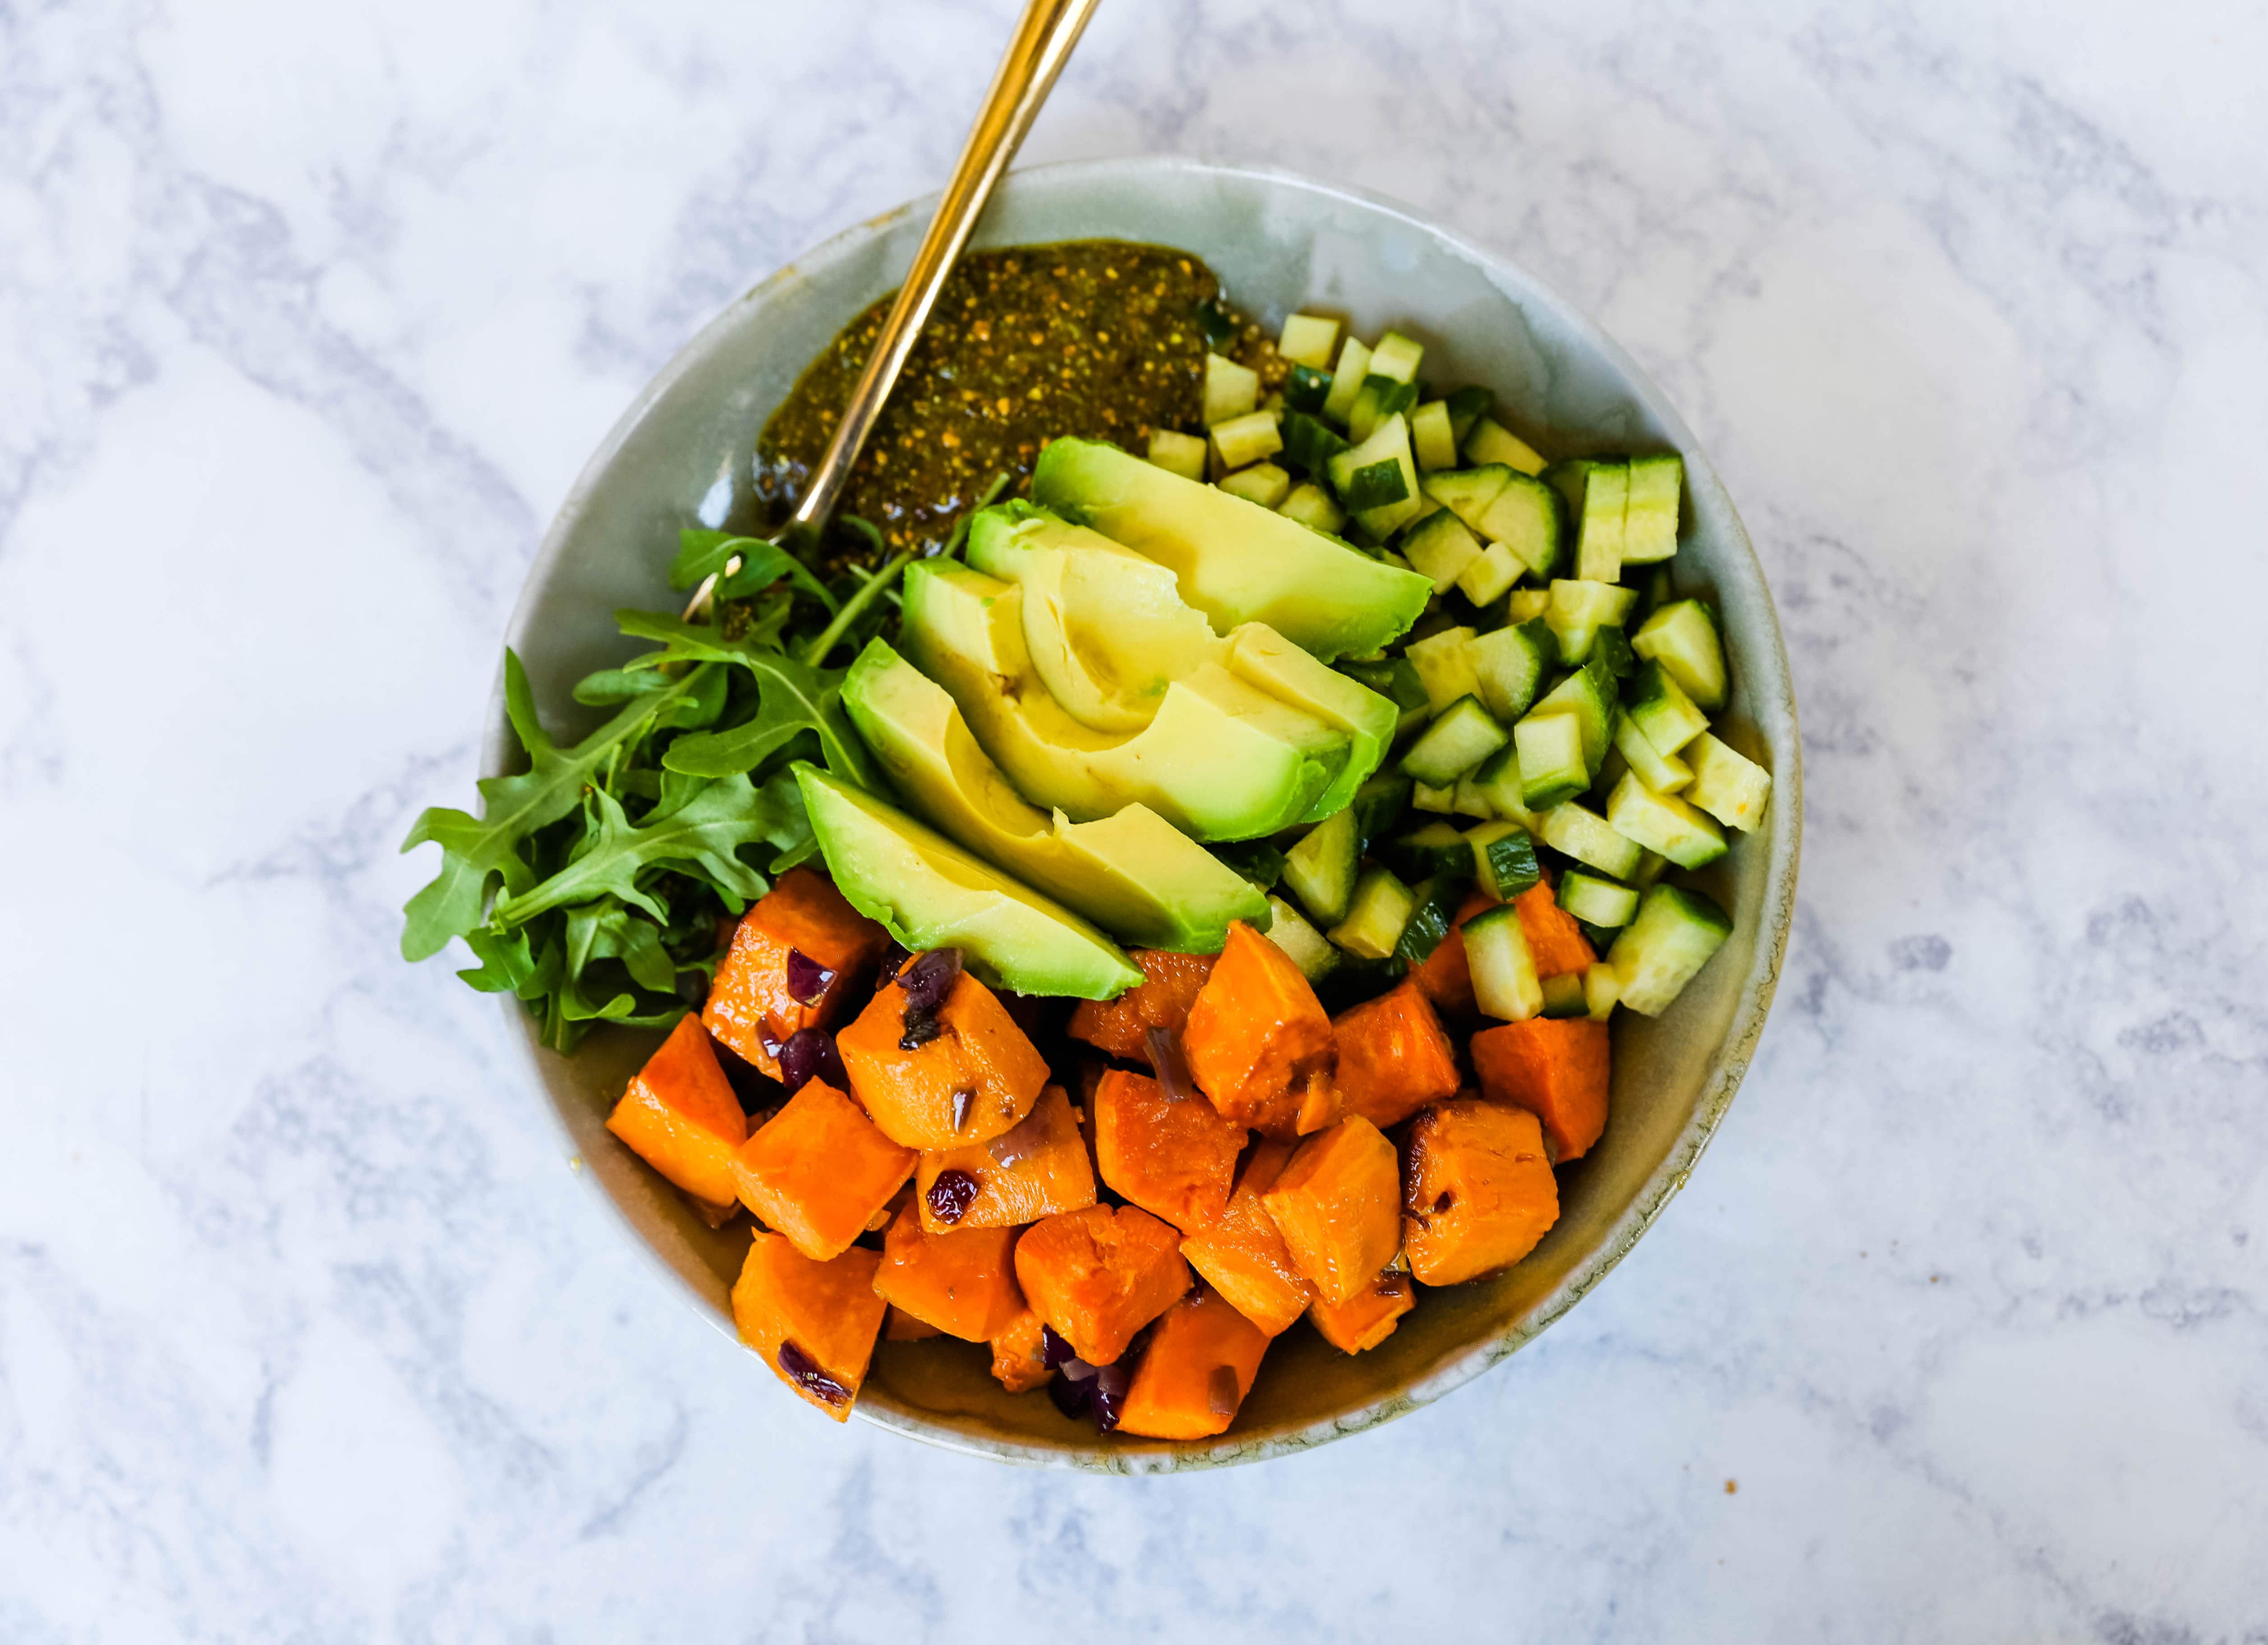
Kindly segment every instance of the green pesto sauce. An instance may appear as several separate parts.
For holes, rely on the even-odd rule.
[[[1226,307],[1217,275],[1197,257],[1172,248],[1114,240],[1085,240],[967,253],[953,271],[853,473],[837,510],[871,522],[890,551],[936,552],[957,520],[1003,471],[1020,495],[1042,444],[1065,435],[1108,440],[1139,453],[1153,428],[1193,429],[1199,423],[1207,349],[1241,356],[1268,351],[1255,326]],[[788,513],[825,450],[895,293],[866,308],[814,360],[764,427],[756,447],[757,497],[776,518]],[[836,533],[828,570],[858,558],[854,541]]]

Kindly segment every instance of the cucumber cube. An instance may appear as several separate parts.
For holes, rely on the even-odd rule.
[[[1483,1013],[1500,1020],[1519,1021],[1534,1017],[1543,1010],[1543,992],[1536,975],[1531,951],[1516,910],[1507,904],[1475,916],[1461,929],[1476,1004]]]
[[[1418,466],[1423,471],[1450,470],[1456,466],[1458,457],[1447,403],[1434,400],[1417,407],[1410,418],[1413,449]]]
[[[1358,818],[1351,806],[1316,824],[1286,853],[1282,881],[1316,920],[1329,926],[1344,920],[1353,892],[1361,843],[1358,836]]]
[[[1547,846],[1615,879],[1625,879],[1638,869],[1644,854],[1641,847],[1618,833],[1605,819],[1581,804],[1570,800],[1538,815],[1536,834]]]
[[[1413,907],[1394,950],[1394,957],[1415,966],[1424,965],[1451,929],[1454,911],[1466,893],[1469,878],[1462,873],[1432,878],[1415,889]]]
[[[1288,472],[1274,463],[1262,462],[1229,474],[1219,482],[1219,488],[1267,508],[1277,509],[1285,500],[1292,486]]]
[[[1454,512],[1445,508],[1411,528],[1398,547],[1413,569],[1433,580],[1436,594],[1447,591],[1482,554],[1482,546]]]
[[[1204,419],[1208,428],[1252,413],[1257,406],[1259,392],[1259,373],[1216,353],[1207,353],[1204,392]]]
[[[1684,797],[1688,802],[1728,826],[1748,831],[1760,819],[1771,793],[1771,774],[1706,731],[1689,744],[1685,755],[1690,760],[1691,783]]]
[[[1455,786],[1433,786],[1418,782],[1413,784],[1410,804],[1411,809],[1447,816],[1457,813]]]
[[[1613,740],[1615,750],[1623,756],[1629,768],[1648,788],[1657,793],[1671,794],[1685,789],[1693,782],[1694,771],[1676,754],[1664,754],[1658,751],[1641,730],[1634,712],[1617,721]]]
[[[1643,896],[1637,916],[1616,939],[1608,957],[1620,981],[1620,1003],[1646,1015],[1655,1016],[1665,1010],[1729,936],[1733,925],[1722,909],[1707,897],[1686,889],[1665,885],[1653,886]]]
[[[1675,454],[1664,454],[1631,459],[1622,558],[1624,564],[1653,564],[1669,560],[1676,553],[1683,459]]]
[[[1460,591],[1475,606],[1485,606],[1506,593],[1528,569],[1508,544],[1491,543],[1461,571],[1455,582]]]
[[[1616,785],[1607,804],[1607,820],[1613,830],[1642,848],[1658,852],[1683,868],[1697,869],[1724,855],[1727,846],[1722,830],[1713,819],[1676,796],[1654,794],[1630,774]]]
[[[1406,384],[1413,383],[1424,352],[1423,345],[1402,334],[1389,331],[1382,336],[1371,355],[1368,373]]]
[[[1529,811],[1541,811],[1572,798],[1589,786],[1590,775],[1583,756],[1583,731],[1577,715],[1565,712],[1530,715],[1514,725],[1513,739],[1519,767],[1522,775],[1521,801]]]
[[[1287,361],[1320,371],[1329,369],[1331,351],[1336,341],[1340,321],[1323,316],[1298,313],[1286,316],[1277,350]]]
[[[1147,459],[1154,465],[1190,481],[1202,481],[1204,476],[1208,444],[1204,439],[1170,430],[1153,430],[1147,446]]]
[[[1477,884],[1502,903],[1535,886],[1541,877],[1531,836],[1526,828],[1512,821],[1484,822],[1466,832],[1464,837],[1473,854]]]
[[[1335,535],[1344,529],[1346,521],[1344,512],[1324,488],[1311,481],[1304,481],[1293,487],[1278,506],[1278,512],[1319,532]]]
[[[1321,980],[1340,964],[1340,954],[1292,905],[1278,896],[1268,898],[1272,921],[1265,935],[1288,956],[1311,985]]]
[[[1657,752],[1665,756],[1674,755],[1707,729],[1707,719],[1661,663],[1651,660],[1641,663],[1632,677],[1627,713]]]
[[[1369,374],[1371,354],[1369,349],[1351,334],[1344,341],[1334,374],[1332,388],[1324,403],[1323,413],[1328,419],[1344,426],[1364,378]]]
[[[1486,806],[1488,816],[1514,823],[1535,833],[1534,815],[1522,799],[1523,783],[1515,747],[1508,745],[1465,780],[1471,782],[1474,797]]]
[[[1538,694],[1550,651],[1550,631],[1540,624],[1530,622],[1498,629],[1467,642],[1466,650],[1483,703],[1499,721],[1512,722],[1528,710]]]
[[[1641,658],[1659,662],[1698,708],[1711,712],[1723,706],[1727,690],[1727,671],[1716,621],[1701,601],[1687,598],[1657,608],[1631,638],[1631,650]]]
[[[1416,905],[1415,894],[1399,879],[1385,868],[1374,867],[1363,874],[1356,887],[1346,919],[1328,933],[1330,942],[1365,958],[1383,959],[1390,958]]]
[[[1590,1019],[1597,1021],[1609,1021],[1615,1005],[1620,1001],[1621,986],[1619,976],[1611,964],[1602,961],[1588,967],[1583,974],[1585,994]]]
[[[1452,392],[1446,400],[1454,436],[1461,444],[1477,421],[1490,413],[1493,401],[1492,393],[1484,386],[1469,386]]]
[[[1586,476],[1576,554],[1579,577],[1610,584],[1620,578],[1629,473],[1626,464],[1600,464],[1590,468]]]
[[[1544,619],[1549,610],[1549,592],[1543,589],[1515,589],[1507,598],[1506,621],[1513,625]]]
[[[1475,631],[1467,626],[1445,630],[1406,646],[1405,655],[1425,688],[1428,702],[1437,714],[1464,696],[1479,694],[1481,682],[1469,650]]]
[[[1487,540],[1506,543],[1528,568],[1539,577],[1548,577],[1558,569],[1565,557],[1565,531],[1561,502],[1550,488],[1527,474],[1513,472],[1485,508],[1476,530]]]
[[[1331,458],[1326,466],[1332,486],[1373,537],[1381,541],[1420,512],[1418,481],[1410,446],[1407,418],[1398,414],[1386,419],[1366,440]],[[1357,475],[1389,461],[1397,468],[1403,488],[1398,501],[1366,507],[1349,493]]]
[[[1639,893],[1627,886],[1582,871],[1571,870],[1562,877],[1555,894],[1559,906],[1579,921],[1604,929],[1625,925],[1635,915]]]
[[[1440,715],[1401,760],[1401,769],[1418,782],[1433,785],[1453,784],[1461,775],[1471,770],[1506,745],[1508,734],[1481,704],[1476,696],[1467,695]]]
[[[1584,986],[1584,973],[1561,973],[1542,981],[1542,1015],[1548,1018],[1565,1018],[1587,1016],[1588,1002]]]
[[[1610,744],[1612,724],[1617,708],[1602,672],[1587,666],[1568,675],[1531,707],[1531,716],[1565,711],[1576,714],[1582,726],[1587,787],[1597,772]]]
[[[1233,471],[1260,461],[1285,449],[1278,415],[1269,412],[1255,410],[1210,426],[1211,441],[1225,468]]]
[[[1467,462],[1476,465],[1501,464],[1526,475],[1541,475],[1547,465],[1541,455],[1492,419],[1484,415],[1477,418],[1462,443],[1462,452]]]
[[[1422,482],[1426,494],[1454,511],[1470,528],[1479,532],[1490,505],[1513,477],[1514,471],[1500,464],[1430,474]]]
[[[1491,819],[1498,814],[1482,793],[1477,780],[1478,767],[1458,778],[1454,793],[1454,813],[1459,816],[1484,819]]]

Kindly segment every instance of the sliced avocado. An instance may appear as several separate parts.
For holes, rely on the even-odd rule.
[[[1221,661],[1226,650],[1202,613],[1182,601],[1171,570],[1086,528],[1019,501],[983,510],[972,520],[965,557],[972,567],[1021,588],[1023,631],[1035,671],[1068,714],[1086,725],[1105,731],[1136,732],[1150,723],[1170,683],[1206,660]]]
[[[814,834],[837,887],[855,907],[886,925],[894,938],[910,950],[958,947],[972,972],[987,983],[1022,994],[1108,999],[1144,981],[1144,973],[1109,938],[1079,916],[1026,887],[890,804],[806,761],[792,766]]]
[[[1173,569],[1183,598],[1225,632],[1248,621],[1263,621],[1325,662],[1377,650],[1403,634],[1423,611],[1432,589],[1429,578],[1376,560],[1290,518],[1219,488],[1182,478],[1107,444],[1064,437],[1048,444],[1036,462],[1032,494],[1035,502]]]
[[[1394,701],[1317,660],[1263,623],[1247,623],[1232,634],[1227,665],[1232,673],[1347,733],[1351,749],[1344,767],[1302,820],[1319,820],[1344,808],[1380,765],[1395,734],[1401,711]]]
[[[907,657],[954,696],[979,744],[1027,799],[1087,822],[1142,803],[1200,841],[1240,840],[1276,833],[1304,817],[1346,764],[1347,734],[1236,678],[1218,664],[1206,663],[1169,685],[1150,724],[1130,736],[1096,731],[1066,714],[1034,671],[1023,635],[1020,589],[954,562],[932,559],[909,567],[904,584],[902,642]]]
[[[1053,817],[1024,801],[976,740],[950,696],[879,638],[869,643],[843,681],[843,701],[879,764],[915,811],[962,845],[1094,921],[1121,939],[1151,948],[1201,953],[1219,952],[1231,921],[1241,919],[1266,929],[1269,907],[1262,891],[1138,803],[1096,821],[1073,823],[1058,811]]]

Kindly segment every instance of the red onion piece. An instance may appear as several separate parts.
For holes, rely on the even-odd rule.
[[[806,957],[799,950],[790,948],[786,962],[786,987],[791,996],[805,1006],[815,1004],[836,977],[836,972]]]
[[[850,1086],[833,1035],[817,1027],[805,1027],[791,1036],[777,1053],[782,1069],[782,1083],[792,1095],[814,1076],[821,1078],[837,1090],[847,1091]]]
[[[1078,1356],[1070,1343],[1049,1326],[1043,1324],[1041,1348],[1042,1362],[1050,1369],[1058,1369]]]
[[[1005,1170],[1039,1152],[1048,1141],[1049,1127],[1036,1108],[1011,1129],[987,1143],[987,1154],[996,1164]]]
[[[828,1375],[812,1358],[791,1340],[783,1340],[778,1352],[778,1363],[780,1370],[793,1382],[830,1406],[840,1406],[849,1403],[852,1396],[848,1389]]]
[[[1098,1428],[1104,1433],[1117,1427],[1126,1394],[1131,1390],[1132,1372],[1123,1364],[1113,1364],[1098,1369],[1093,1382],[1093,1401]]]
[[[1081,1358],[1074,1356],[1062,1363],[1058,1368],[1064,1377],[1074,1381],[1085,1381],[1092,1379],[1098,1374],[1098,1368]]]
[[[974,1087],[964,1087],[953,1092],[953,1105],[951,1116],[952,1128],[956,1134],[963,1129],[970,1107],[976,1094]]]
[[[1146,1031],[1145,1041],[1155,1078],[1170,1101],[1189,1100],[1201,1096],[1189,1069],[1178,1032],[1167,1026],[1152,1026]]]
[[[1233,1418],[1241,1404],[1241,1384],[1234,1368],[1226,1364],[1213,1368],[1208,1380],[1208,1408],[1213,1415]]]
[[[932,1012],[942,1006],[961,974],[964,959],[961,950],[954,948],[929,951],[917,957],[896,979],[906,996],[906,1008],[909,1014],[917,1010]]]
[[[1092,1381],[1071,1381],[1061,1377],[1049,1378],[1047,1387],[1050,1399],[1064,1416],[1077,1418],[1089,1408],[1094,1384]]]

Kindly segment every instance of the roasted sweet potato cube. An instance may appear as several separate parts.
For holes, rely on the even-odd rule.
[[[942,1334],[937,1327],[901,1309],[892,1306],[886,1310],[883,1340],[894,1342],[927,1340]]]
[[[1454,1095],[1461,1085],[1454,1048],[1428,996],[1415,980],[1407,980],[1388,993],[1348,1010],[1332,1021],[1338,1056],[1336,1081],[1345,1113],[1360,1115],[1382,1129],[1400,1123],[1427,1103]]]
[[[1522,1109],[1463,1097],[1424,1110],[1411,1123],[1405,1173],[1403,1250],[1416,1280],[1432,1287],[1460,1283],[1510,1265],[1528,1254],[1557,1220],[1557,1181],[1543,1151],[1541,1127],[1535,1115]]]
[[[1184,1029],[1190,1008],[1214,966],[1215,956],[1133,949],[1129,955],[1144,972],[1146,980],[1110,1001],[1081,1001],[1072,1012],[1067,1032],[1117,1058],[1149,1064],[1146,1032],[1152,1027],[1164,1027],[1178,1034]]]
[[[1120,1414],[1118,1430],[1130,1435],[1163,1439],[1197,1439],[1220,1434],[1229,1427],[1254,1381],[1270,1338],[1211,1289],[1198,1285],[1160,1316],[1139,1361]]]
[[[1015,1274],[1030,1307],[1087,1362],[1098,1366],[1116,1362],[1137,1331],[1168,1309],[1189,1287],[1189,1269],[1178,1252],[1179,1237],[1169,1225],[1138,1208],[1099,1206],[1053,1215],[1025,1230],[1015,1247]]]
[[[909,1201],[892,1223],[885,1237],[883,1259],[874,1281],[877,1291],[894,1306],[960,1340],[987,1342],[1012,1322],[1026,1306],[1012,1272],[1016,1230],[1006,1228],[926,1232],[915,1206]]]
[[[931,1152],[986,1141],[1011,1129],[1028,1113],[1049,1076],[1046,1062],[991,989],[964,972],[957,979],[936,1016],[936,1034],[909,1049],[905,990],[895,978],[880,989],[857,1020],[836,1035],[836,1044],[858,1098],[886,1135],[903,1146]]]
[[[1586,971],[1595,962],[1595,952],[1576,920],[1557,904],[1550,880],[1547,877],[1513,900],[1539,979]]]
[[[887,1306],[872,1287],[881,1253],[856,1246],[822,1263],[800,1255],[783,1235],[756,1233],[731,1297],[740,1338],[801,1397],[839,1422],[846,1420],[863,1380]]]
[[[858,914],[830,882],[806,866],[789,870],[738,922],[726,956],[719,963],[703,1013],[703,1021],[716,1037],[771,1078],[781,1077],[777,1049],[803,1026],[831,1027],[863,986],[889,940],[884,927]],[[799,953],[814,969],[791,979],[790,953]],[[799,995],[799,981],[811,997]]]
[[[1050,1084],[1020,1123],[990,1141],[922,1155],[917,1173],[917,1199],[925,1228],[935,1230],[1021,1226],[1059,1213],[1081,1209],[1097,1203],[1095,1176],[1087,1145],[1063,1088]]]
[[[1042,1387],[1057,1374],[1044,1363],[1042,1356],[1043,1321],[1027,1305],[1011,1324],[992,1339],[992,1374],[1010,1393],[1020,1393]]]
[[[1395,1267],[1383,1270],[1344,1304],[1335,1305],[1318,1301],[1310,1311],[1310,1318],[1325,1340],[1347,1355],[1358,1354],[1377,1346],[1395,1333],[1400,1318],[1416,1306],[1415,1287],[1409,1274]]]
[[[1124,1199],[1189,1232],[1207,1225],[1225,1211],[1248,1132],[1227,1120],[1200,1095],[1174,1099],[1154,1078],[1115,1069],[1103,1076],[1095,1091],[1095,1157],[1101,1180]]]
[[[1476,915],[1497,905],[1496,900],[1482,890],[1469,892],[1453,917],[1453,927],[1424,963],[1411,972],[1410,978],[1442,1015],[1466,1019],[1479,1015],[1461,928]]]
[[[1262,1195],[1271,1187],[1294,1150],[1292,1144],[1263,1140],[1256,1145],[1222,1215],[1182,1242],[1182,1257],[1233,1306],[1268,1336],[1276,1336],[1297,1321],[1314,1300],[1314,1286],[1293,1263],[1282,1235],[1262,1203]]]
[[[801,1254],[814,1260],[828,1260],[850,1246],[913,1174],[919,1156],[887,1139],[851,1098],[821,1080],[813,1077],[733,1156],[733,1174],[739,1198],[767,1227],[786,1237]]]
[[[1351,1115],[1300,1144],[1262,1201],[1282,1234],[1295,1267],[1314,1285],[1319,1297],[1336,1304],[1346,1302],[1394,1258],[1400,1242],[1400,1173],[1395,1148],[1370,1120]]]
[[[1586,1017],[1547,1018],[1539,1017],[1486,1030],[1472,1037],[1470,1049],[1483,1096],[1532,1112],[1541,1121],[1556,1162],[1580,1158],[1600,1139],[1607,1122],[1610,1074],[1609,1024]]]
[[[608,1128],[674,1186],[713,1206],[729,1206],[734,1201],[733,1153],[747,1138],[746,1117],[699,1020],[688,1015],[681,1020],[630,1083],[608,1120]]]
[[[1322,1129],[1337,1117],[1339,1105],[1332,1077],[1336,1054],[1329,1020],[1306,979],[1285,952],[1242,921],[1232,922],[1223,952],[1189,1010],[1182,1044],[1193,1078],[1226,1120],[1285,1141]]]

